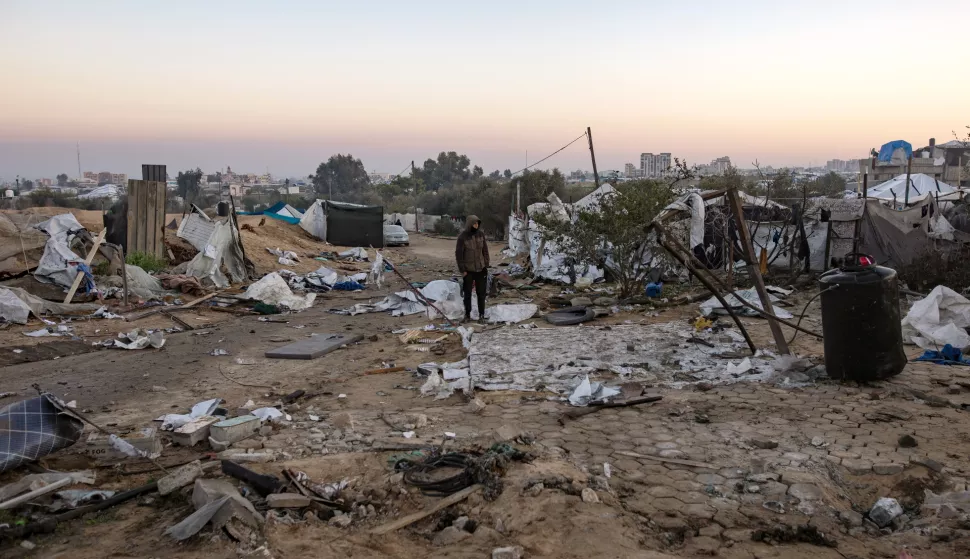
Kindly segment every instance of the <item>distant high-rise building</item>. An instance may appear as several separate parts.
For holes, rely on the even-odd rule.
[[[628,178],[634,178],[636,175],[636,167],[631,163],[626,163],[624,166],[624,176]]]
[[[641,153],[640,164],[641,175],[646,178],[654,178],[661,177],[667,172],[671,165],[672,158],[670,153],[659,153],[661,154],[645,153]]]

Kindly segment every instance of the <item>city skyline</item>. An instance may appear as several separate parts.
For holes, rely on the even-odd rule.
[[[622,169],[644,152],[668,152],[698,165],[727,154],[735,165],[822,166],[830,159],[860,159],[887,140],[903,139],[922,146],[931,136],[945,142],[970,123],[970,106],[957,95],[937,96],[940,84],[928,79],[885,81],[887,68],[919,68],[919,76],[946,75],[946,88],[957,92],[970,84],[970,77],[951,71],[951,52],[961,52],[959,18],[938,18],[936,12],[890,0],[875,10],[861,2],[782,6],[758,0],[678,6],[657,2],[610,2],[593,11],[578,2],[470,5],[423,2],[414,7],[384,1],[362,6],[302,2],[210,4],[177,1],[156,6],[104,1],[82,3],[12,0],[0,8],[6,26],[0,40],[0,73],[8,87],[0,111],[0,177],[77,174],[75,143],[81,142],[82,167],[136,174],[143,162],[165,163],[172,169],[237,167],[284,176],[306,176],[333,153],[352,153],[370,170],[397,174],[413,160],[418,164],[442,151],[459,151],[487,170],[521,168],[551,153],[592,126],[599,169]],[[882,60],[884,39],[922,26],[934,29],[934,40],[925,51],[906,44]],[[590,169],[585,142],[578,142],[538,168]],[[625,31],[628,22],[649,18],[666,23],[648,34]],[[953,11],[963,4],[945,0],[934,8]]]

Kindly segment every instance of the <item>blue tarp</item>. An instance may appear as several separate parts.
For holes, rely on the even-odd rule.
[[[300,222],[300,218],[281,215],[276,213],[286,207],[286,202],[280,201],[270,207],[257,212],[237,212],[238,215],[263,215],[292,224],[297,224]]]
[[[925,350],[923,354],[914,361],[925,361],[937,364],[952,365],[970,365],[970,361],[962,355],[961,350],[954,347],[947,343],[940,351],[929,350]]]
[[[913,153],[912,145],[906,141],[900,140],[896,140],[885,144],[881,147],[878,156],[878,160],[882,162],[891,162],[893,154],[897,149],[902,149],[905,151],[905,155],[907,159],[911,158]]]

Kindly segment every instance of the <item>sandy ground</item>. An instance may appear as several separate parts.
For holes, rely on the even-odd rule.
[[[853,386],[827,381],[796,388],[749,382],[721,385],[709,390],[653,388],[665,398],[655,405],[601,412],[561,424],[562,403],[515,392],[478,392],[487,407],[479,414],[469,412],[461,394],[440,401],[424,397],[416,390],[425,380],[407,372],[361,375],[367,369],[459,360],[466,354],[453,334],[440,356],[409,350],[392,331],[429,324],[420,316],[395,318],[383,313],[348,316],[329,313],[403,288],[403,281],[390,275],[386,286],[359,293],[321,294],[312,309],[266,322],[202,308],[177,315],[196,329],[169,335],[162,350],[97,350],[5,365],[0,370],[0,392],[13,392],[3,403],[31,395],[33,382],[88,411],[92,421],[123,434],[142,428],[164,413],[182,411],[201,400],[220,396],[231,411],[251,399],[258,405],[275,405],[283,395],[302,389],[314,395],[286,408],[294,420],[258,442],[263,448],[282,453],[279,461],[251,466],[257,471],[278,476],[284,467],[302,470],[316,481],[354,480],[353,490],[365,493],[378,512],[343,529],[315,520],[268,521],[264,531],[272,557],[491,557],[492,548],[509,545],[523,546],[526,557],[615,557],[842,558],[894,557],[906,546],[917,559],[968,556],[967,539],[961,527],[919,515],[923,487],[964,489],[970,465],[970,427],[959,408],[930,406],[909,394],[909,389],[966,404],[967,395],[947,393],[953,383],[970,381],[963,371],[915,363],[889,382]],[[520,446],[537,454],[533,463],[514,463],[503,477],[504,489],[494,502],[477,496],[388,536],[371,536],[368,530],[439,501],[401,483],[387,465],[392,452],[379,450],[381,444],[406,441],[381,415],[425,413],[430,423],[407,442],[440,442],[445,431],[456,433],[455,448],[487,442],[496,430],[528,431],[535,443]],[[201,535],[177,545],[163,531],[192,512],[186,495],[178,494],[137,500],[59,527],[57,533],[30,538],[38,547],[33,553],[6,541],[2,557],[238,557],[242,552],[224,536]],[[311,257],[336,248],[295,234],[280,223],[244,215],[239,222],[256,230],[242,232],[246,250],[261,273],[279,268],[264,247],[293,250],[305,258],[296,271],[308,271],[327,264]],[[414,235],[411,246],[386,250],[412,282],[453,276],[453,241]],[[266,359],[265,350],[326,332],[360,333],[363,341],[309,362]],[[907,495],[912,524],[887,535],[858,525],[852,515],[867,511],[877,497]],[[595,320],[592,327],[691,320],[697,316],[696,304],[657,310],[639,308]],[[98,487],[124,490],[157,478],[150,465],[132,461],[98,469]],[[89,321],[75,324],[87,344],[133,327],[172,327],[172,319],[157,315],[137,322]],[[775,538],[768,543],[753,540],[754,530],[811,525],[839,543],[837,548]],[[0,353],[49,341],[27,338],[21,333],[40,327],[36,321],[0,332]],[[451,543],[436,539],[442,528],[462,514],[478,523],[475,532]],[[98,466],[64,450],[41,461],[54,470]],[[545,285],[540,291],[503,293],[495,302],[519,302],[524,295],[547,309],[546,298],[561,288]],[[170,465],[203,456],[204,450],[168,446],[160,460]],[[797,353],[821,358],[821,341],[801,333],[792,346]],[[744,319],[758,345],[770,349],[772,340],[764,320]],[[703,468],[654,461],[664,453],[710,464]],[[330,422],[345,411],[353,417],[354,427],[338,436]],[[871,419],[879,409],[893,409],[909,415],[909,421]],[[917,449],[897,448],[896,438],[909,432],[920,441]],[[946,465],[939,473],[910,461],[922,455]],[[597,503],[584,502],[572,487],[596,487]],[[801,324],[820,331],[817,306]],[[765,501],[785,502],[784,515],[766,510]],[[576,483],[564,489],[547,481],[563,475]],[[750,439],[771,438],[777,448],[754,447]],[[349,431],[366,442],[350,450],[346,437]],[[875,474],[874,466],[901,464],[888,475]],[[21,477],[23,469],[0,475],[3,484]],[[793,297],[799,311],[811,292]],[[501,262],[499,244],[492,244],[494,265]],[[611,464],[612,477],[603,480],[603,463]],[[211,356],[213,349],[226,349],[227,356]],[[825,446],[813,446],[812,437],[822,437]],[[547,480],[544,489],[532,487],[537,480]]]

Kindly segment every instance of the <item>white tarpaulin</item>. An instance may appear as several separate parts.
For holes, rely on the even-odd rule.
[[[21,288],[13,287],[0,287],[0,319],[9,322],[25,325],[31,312],[39,319],[46,314],[76,314],[92,312],[99,307],[95,304],[80,303],[70,304],[58,303],[39,298]]]
[[[321,200],[316,200],[307,210],[300,219],[299,226],[318,239],[325,241],[327,237],[327,228],[326,213]]]
[[[228,270],[233,282],[240,283],[245,282],[248,278],[239,244],[234,240],[238,238],[238,232],[229,221],[223,222],[213,221],[214,228],[204,247],[199,252],[189,263],[186,270],[186,274],[203,279],[207,279],[220,288],[225,288],[230,285],[229,280],[221,271],[222,265]]]
[[[926,174],[918,173],[910,176],[908,204],[919,203],[930,197],[951,201],[958,200],[962,197],[962,193],[955,188]],[[878,199],[891,202],[895,200],[897,207],[902,207],[906,199],[906,175],[903,174],[883,183],[869,188],[866,196],[871,199]]]
[[[317,293],[310,293],[304,296],[294,295],[287,283],[278,273],[273,272],[268,274],[255,283],[250,285],[240,298],[248,300],[255,300],[271,305],[284,306],[291,310],[298,311],[304,310],[312,306]]]
[[[696,192],[690,192],[670,204],[663,210],[680,211],[691,213],[690,224],[690,237],[688,249],[692,249],[697,246],[703,244],[704,238],[705,203],[700,195]]]
[[[947,344],[962,350],[970,346],[970,338],[965,329],[970,326],[970,301],[955,291],[945,286],[936,286],[927,297],[916,302],[902,321],[903,342],[914,344],[924,349],[938,350]]]
[[[67,288],[71,287],[77,275],[77,263],[84,261],[70,249],[70,244],[76,233],[85,229],[76,219],[71,213],[56,215],[34,227],[50,236],[45,246],[45,250],[34,273],[35,278],[44,283],[54,283]]]

